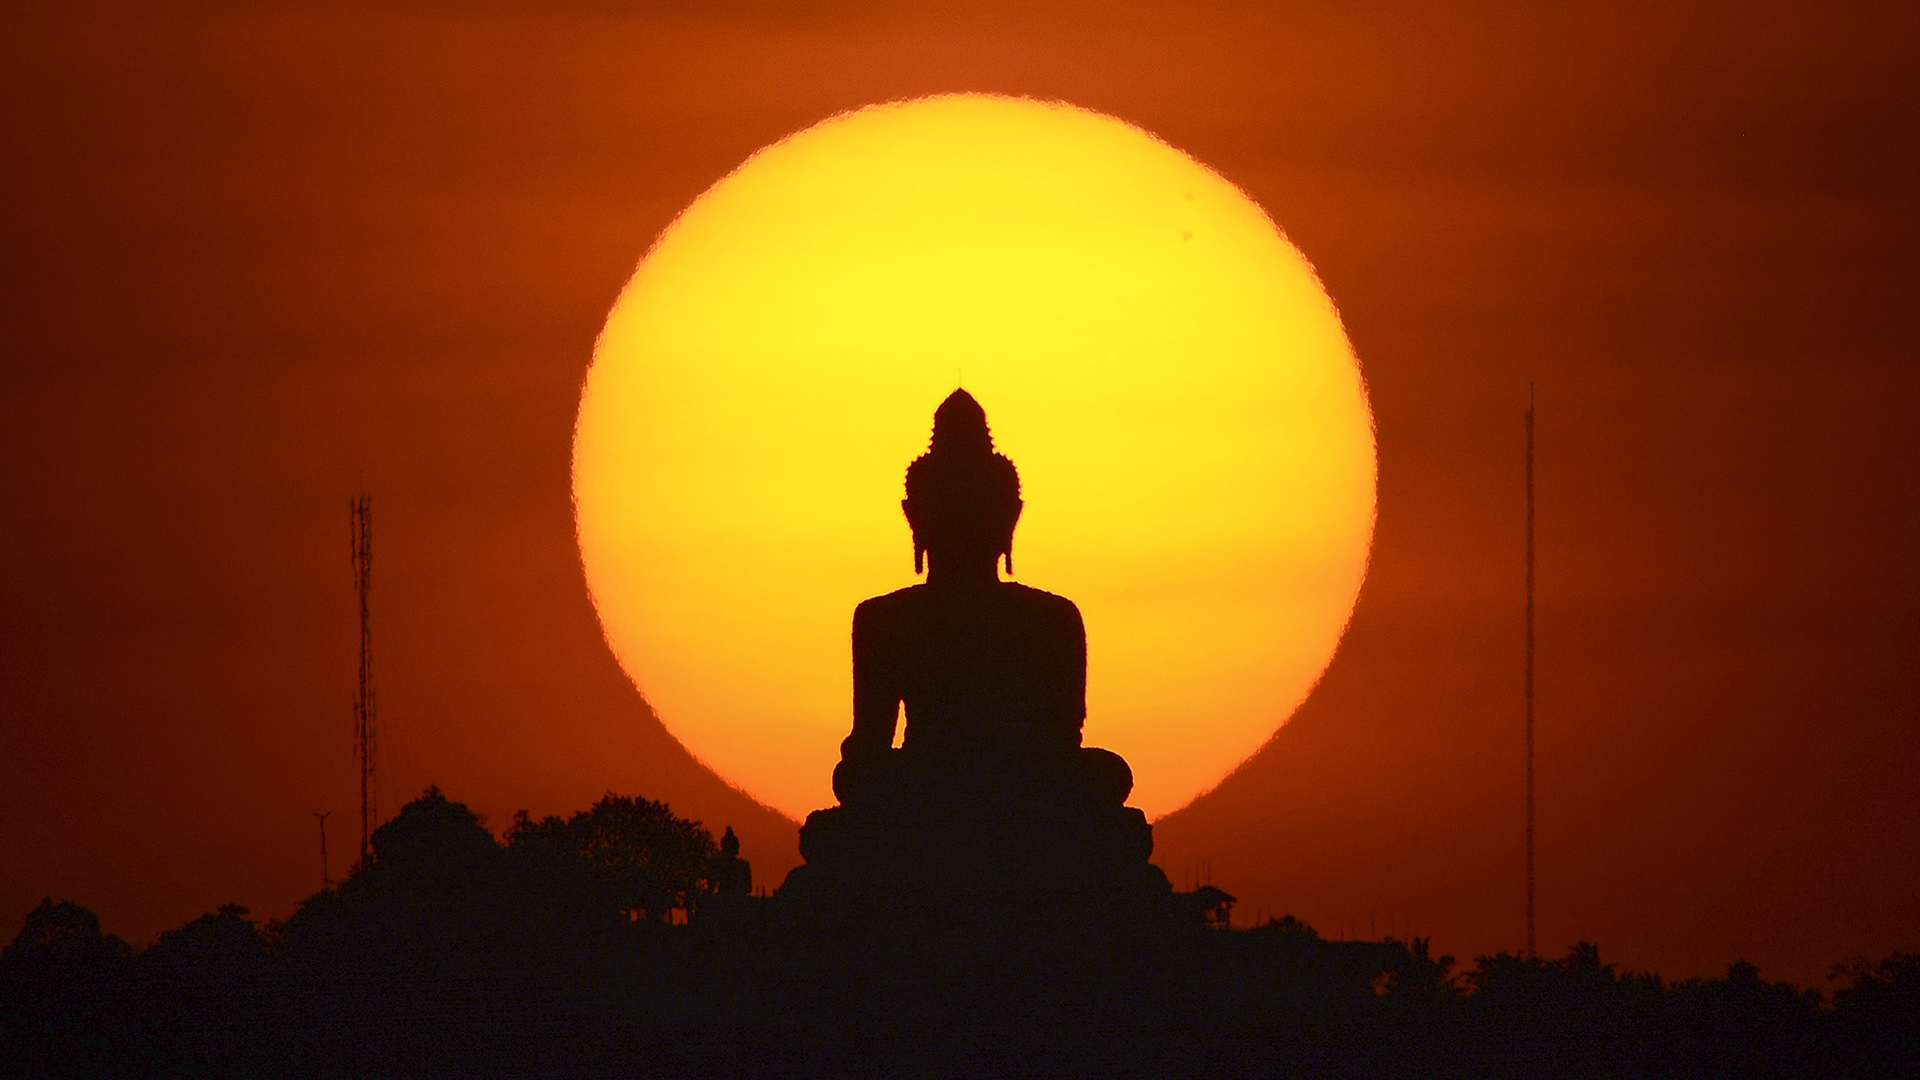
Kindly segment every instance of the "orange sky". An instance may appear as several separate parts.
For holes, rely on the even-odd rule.
[[[981,90],[1064,98],[1141,124],[1217,169],[1264,205],[1317,265],[1364,362],[1380,433],[1380,519],[1373,567],[1343,651],[1296,721],[1218,792],[1158,827],[1159,860],[1182,885],[1207,872],[1252,914],[1291,911],[1331,933],[1423,933],[1462,956],[1521,943],[1520,416],[1530,378],[1540,396],[1540,935],[1543,949],[1589,937],[1611,958],[1684,976],[1745,956],[1772,974],[1818,983],[1833,960],[1920,945],[1920,575],[1916,575],[1915,316],[1917,21],[1904,5],[1279,5],[993,6],[939,16],[849,2],[800,19],[745,2],[693,19],[599,3],[454,5],[178,5],[163,17],[86,4],[9,20],[0,34],[4,204],[4,651],[0,653],[0,921],[19,918],[46,893],[83,902],[136,941],[232,900],[278,916],[319,883],[313,810],[332,809],[336,871],[355,838],[346,498],[363,470],[377,501],[376,622],[388,808],[435,781],[493,818],[579,809],[612,787],[739,830],[763,883],[797,860],[791,828],[697,768],[651,719],[602,643],[574,550],[567,471],[573,413],[595,333],[637,258],[678,209],[759,146],[845,107],[923,92]]]

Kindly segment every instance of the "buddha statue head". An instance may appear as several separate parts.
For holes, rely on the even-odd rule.
[[[906,473],[906,498],[901,503],[914,537],[916,574],[924,570],[927,554],[958,564],[981,562],[992,565],[1004,556],[1008,572],[1012,572],[1011,548],[1014,529],[1023,508],[1018,474],[1011,460],[995,451],[983,408],[967,391],[957,389],[937,408],[929,451],[912,462]]]

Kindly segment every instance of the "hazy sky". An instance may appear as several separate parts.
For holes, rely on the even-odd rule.
[[[83,3],[10,14],[0,40],[5,522],[0,677],[0,936],[44,894],[80,901],[136,942],[229,901],[278,917],[319,884],[315,810],[330,810],[336,875],[358,839],[349,704],[355,644],[345,505],[361,474],[375,494],[383,801],[389,812],[432,782],[491,818],[578,810],[609,789],[669,800],[679,812],[737,829],[764,885],[798,861],[792,826],[725,788],[666,737],[602,644],[573,546],[567,475],[573,414],[594,335],[631,267],[677,210],[759,146],[847,107],[926,92],[975,89],[1064,99],[1140,123],[1243,186],[1313,261],[1340,307],[1369,379],[1380,436],[1380,520],[1372,571],[1342,653],[1296,720],[1216,793],[1158,827],[1158,860],[1181,885],[1205,876],[1241,897],[1240,915],[1295,913],[1329,933],[1419,933],[1461,956],[1521,945],[1521,418],[1531,380],[1540,405],[1540,934],[1543,951],[1596,939],[1606,958],[1686,976],[1748,957],[1770,974],[1818,982],[1834,960],[1920,944],[1920,610],[1914,418],[1920,20],[1909,5],[1190,4],[954,7],[936,17],[886,5],[648,5],[169,5],[166,13]]]

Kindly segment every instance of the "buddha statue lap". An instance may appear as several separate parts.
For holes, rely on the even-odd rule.
[[[1009,459],[995,452],[983,410],[966,391],[956,391],[937,410],[931,447],[908,469],[904,510],[915,541],[915,564],[927,581],[860,603],[853,619],[854,717],[832,780],[840,806],[811,814],[800,836],[806,864],[791,875],[782,893],[861,888],[944,888],[972,891],[1114,887],[1166,891],[1165,876],[1148,863],[1152,831],[1140,811],[1123,806],[1132,786],[1131,769],[1117,753],[1081,746],[1086,684],[1086,640],[1080,612],[1068,599],[999,578],[1003,558],[1010,573],[1013,532],[1023,507],[1017,473]],[[906,727],[897,747],[894,738],[903,710]]]

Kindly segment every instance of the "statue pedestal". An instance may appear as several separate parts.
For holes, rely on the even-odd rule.
[[[841,806],[813,812],[801,830],[801,851],[807,863],[791,872],[778,896],[783,907],[805,912],[870,912],[876,904],[895,911],[1050,907],[1067,916],[1097,910],[1150,916],[1163,908],[1172,888],[1163,872],[1149,862],[1153,830],[1140,810],[1019,792],[978,793],[960,803],[930,790],[861,805]]]

